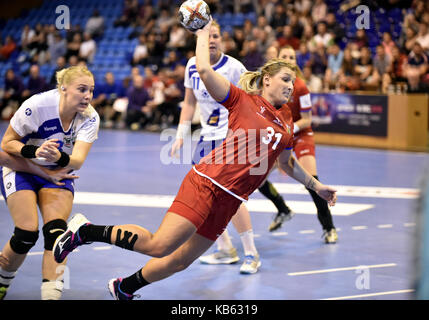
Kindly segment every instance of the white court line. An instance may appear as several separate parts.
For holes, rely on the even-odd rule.
[[[298,232],[301,234],[311,234],[315,233],[315,230],[302,230]]]
[[[333,272],[344,271],[360,269],[365,268],[375,268],[392,267],[396,266],[396,263],[389,263],[387,264],[367,265],[363,265],[351,267],[336,268],[330,269],[325,269],[308,271],[300,272],[289,273],[286,275],[293,276],[308,275],[313,274],[328,273]]]
[[[272,235],[275,236],[285,236],[289,234],[286,232],[273,232]]]
[[[416,226],[416,223],[404,223],[404,227],[412,227]]]
[[[369,228],[366,226],[352,226],[352,230],[363,230]]]
[[[93,250],[98,250],[96,251],[103,250],[109,250],[113,247],[111,246],[97,246],[99,247],[94,247]]]
[[[379,225],[376,227],[382,229],[387,228],[391,228],[394,226],[391,224],[382,224],[380,225]]]
[[[340,300],[351,299],[360,298],[377,296],[386,295],[397,294],[406,293],[410,293],[416,291],[413,289],[406,289],[404,290],[390,291],[374,293],[358,295],[347,296],[330,298],[320,300]]]

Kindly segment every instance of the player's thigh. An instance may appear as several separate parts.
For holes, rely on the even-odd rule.
[[[316,160],[314,156],[312,155],[305,155],[307,156],[302,156],[298,159],[303,168],[310,174],[314,176],[315,175],[317,175],[317,171]]]
[[[21,190],[13,193],[8,196],[7,201],[7,205],[9,210],[15,226],[21,229],[30,231],[34,231],[38,229],[38,221],[37,200],[37,196],[34,191],[30,190]]]
[[[46,223],[52,220],[59,219],[67,220],[70,215],[72,209],[73,201],[73,195],[71,191],[66,189],[56,188],[41,188],[38,194],[39,204],[40,211],[41,211],[44,223]]]

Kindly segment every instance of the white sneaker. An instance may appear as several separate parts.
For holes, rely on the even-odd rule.
[[[199,260],[202,264],[232,264],[238,262],[240,259],[237,254],[236,248],[232,248],[228,251],[224,250],[216,250],[214,253],[200,257]]]
[[[256,273],[261,265],[261,263],[258,253],[256,256],[248,255],[246,256],[244,261],[240,269],[240,273],[245,274],[252,274]]]

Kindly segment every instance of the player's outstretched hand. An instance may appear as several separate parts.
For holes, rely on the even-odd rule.
[[[334,206],[337,200],[337,198],[336,194],[337,190],[336,190],[331,187],[323,185],[323,187],[317,192],[319,196],[327,201],[329,206]]]

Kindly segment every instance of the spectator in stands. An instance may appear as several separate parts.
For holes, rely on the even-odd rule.
[[[154,65],[158,67],[161,65],[163,56],[164,54],[166,43],[164,43],[162,38],[161,35],[151,32],[147,37],[146,45],[148,50],[148,56],[147,63],[150,65]]]
[[[401,46],[404,47],[408,54],[412,50],[413,46],[417,39],[417,33],[412,27],[408,27],[405,32],[405,36],[401,41]]]
[[[28,49],[28,45],[31,41],[31,39],[35,36],[35,32],[27,23],[23,28],[23,30],[21,34],[21,46],[22,50],[27,51]]]
[[[422,47],[419,42],[415,42],[412,51],[409,53],[406,65],[404,67],[405,74],[408,82],[408,88],[412,91],[417,90],[421,84],[424,76],[426,76],[429,69],[428,58],[424,52]]]
[[[174,50],[169,50],[164,58],[162,62],[162,68],[165,68],[172,71],[175,70],[176,66],[179,65],[183,64],[183,62],[181,62],[179,57],[176,51]]]
[[[382,93],[387,93],[389,85],[398,83],[399,82],[407,82],[405,73],[404,68],[407,62],[407,56],[401,51],[399,47],[396,46],[392,48],[392,61],[389,68],[387,73],[384,76],[382,80]]]
[[[229,38],[224,40],[223,39],[224,49],[224,53],[233,57],[237,59],[239,59],[239,51],[237,47],[237,45],[233,38]]]
[[[256,71],[259,66],[263,65],[264,59],[263,55],[259,50],[257,43],[255,40],[248,40],[250,41],[246,41],[243,50],[244,56],[243,54],[242,62],[248,71]]]
[[[277,0],[262,0],[261,3],[260,8],[261,6],[262,13],[266,19],[267,23],[270,25],[271,25],[271,21],[275,10],[275,6],[277,2]]]
[[[290,45],[294,50],[298,50],[299,48],[300,42],[299,38],[295,37],[293,34],[293,30],[291,26],[287,25],[283,27],[283,32],[279,36],[277,39],[279,47],[283,47],[287,45]]]
[[[245,40],[245,36],[244,32],[242,28],[234,28],[233,35],[234,42],[236,43],[238,53],[239,51],[240,53],[243,49],[244,44]]]
[[[361,48],[365,47],[369,47],[369,42],[366,33],[364,29],[358,29],[354,38],[348,45],[350,45],[351,51],[353,58],[358,59],[360,58],[361,50]]]
[[[274,14],[272,17],[270,25],[276,33],[280,33],[282,30],[283,26],[287,25],[288,19],[285,9],[282,3],[281,4],[280,2],[276,4]]]
[[[88,63],[92,63],[95,55],[96,53],[96,43],[95,41],[90,34],[85,32],[83,35],[83,41],[80,46],[79,51],[79,56],[80,60],[82,60]]]
[[[12,53],[17,47],[16,43],[10,35],[7,35],[4,43],[0,48],[0,61],[4,61],[8,60]]]
[[[324,78],[327,66],[327,59],[326,50],[323,44],[319,43],[315,52],[312,52],[310,56],[309,65],[312,69],[312,73],[322,79]]]
[[[7,69],[4,82],[4,93],[3,98],[0,102],[0,111],[2,115],[2,120],[9,120],[13,113],[23,101],[22,94],[25,88],[25,87],[22,81],[19,77],[15,75],[13,69]],[[4,109],[8,106],[10,111],[3,113]],[[14,105],[14,107],[10,107],[10,103]]]
[[[127,95],[121,81],[116,81],[114,76],[112,72],[107,72],[104,77],[104,82],[100,84],[97,83],[95,87],[93,99],[91,103],[98,113],[100,117],[101,125],[106,128],[110,128],[114,127],[115,123],[119,119],[119,115],[114,111],[113,106],[115,102],[118,98],[122,98]]]
[[[148,53],[148,49],[146,43],[146,37],[144,33],[141,33],[138,40],[139,41],[135,48],[133,52],[132,63],[130,63],[134,66],[138,64],[145,66],[147,63]]]
[[[54,89],[55,88],[57,84],[56,73],[61,70],[67,67],[65,57],[63,56],[59,56],[56,60],[56,67],[54,71],[51,76],[49,83],[49,87],[52,89]]]
[[[258,16],[257,20],[257,24],[256,26],[265,32],[271,38],[275,37],[274,31],[273,29],[268,22],[265,16],[261,15],[262,16]]]
[[[322,80],[318,77],[313,74],[310,66],[306,66],[302,69],[303,73],[304,80],[308,88],[311,93],[317,93],[322,91],[323,87]]]
[[[427,24],[422,22],[422,23],[419,24],[419,28],[416,40],[421,46],[423,50],[427,54],[429,54],[429,31],[428,26]]]
[[[308,25],[304,26],[304,29],[302,37],[300,40],[301,43],[305,43],[309,52],[313,52],[316,50],[316,46],[313,37],[314,39],[314,33],[313,28],[311,25]]]
[[[169,35],[169,40],[167,44],[167,48],[172,49],[182,49],[184,48],[186,43],[185,42],[187,34],[186,35],[186,30],[177,23],[176,23],[172,25]]]
[[[369,48],[367,47],[362,47],[360,51],[360,57],[357,61],[356,65],[355,66],[355,71],[357,75],[359,78],[361,85],[363,89],[369,89],[369,86],[373,84],[373,80],[372,76],[374,68],[373,65],[373,61],[371,57],[371,53]]]
[[[79,60],[77,56],[75,55],[74,55],[70,56],[70,57],[67,62],[68,62],[68,66],[70,67],[71,66],[77,66],[79,62]]]
[[[333,38],[332,34],[327,32],[327,27],[325,22],[323,21],[322,21],[317,24],[317,32],[314,36],[312,40],[314,43],[316,47],[320,44],[321,44],[326,48],[333,44]]]
[[[265,52],[266,50],[276,39],[274,36],[274,33],[269,34],[263,29],[259,27],[254,27],[252,30],[252,35],[251,40],[255,40],[258,48],[259,52]]]
[[[289,17],[289,21],[288,25],[291,27],[293,36],[299,39],[301,39],[303,34],[304,28],[301,22],[299,21],[298,16],[297,14],[292,13],[292,14],[287,17]]]
[[[266,62],[270,60],[278,57],[278,48],[276,46],[272,45],[269,47],[268,47],[265,53],[265,60]]]
[[[151,99],[147,91],[143,86],[143,77],[140,75],[136,75],[133,79],[133,85],[128,89],[127,93],[128,101],[128,105],[126,113],[126,118],[125,122],[127,127],[128,128],[135,131],[145,127],[148,122],[148,117],[143,111],[143,109]]]
[[[326,4],[323,0],[316,0],[312,7],[311,12],[311,16],[314,23],[317,23],[322,21],[325,19],[328,12],[328,8]]]
[[[52,65],[53,65],[57,62],[59,57],[63,57],[65,55],[67,50],[66,47],[67,44],[65,38],[64,40],[59,32],[55,32],[53,42],[49,44],[48,50],[49,54],[49,58]],[[55,82],[56,84],[56,79]]]
[[[336,43],[328,48],[328,55],[327,68],[325,74],[324,82],[325,86],[325,90],[328,90],[332,88],[335,88],[339,80],[341,65],[342,65],[344,53]]]
[[[89,34],[90,34],[92,38],[96,39],[102,36],[104,31],[104,17],[100,15],[100,12],[96,9],[95,8],[92,15],[88,20],[85,26],[84,31]]]
[[[117,27],[121,26],[126,27],[131,26],[129,25],[135,26],[137,23],[137,18],[139,11],[139,5],[138,0],[124,0],[124,6],[123,11],[121,15],[118,19],[114,21],[114,26]]]
[[[155,27],[154,25],[155,32],[162,32],[165,30],[167,30],[172,26],[177,23],[177,20],[176,16],[172,15],[167,7],[162,7],[158,16],[155,22]]]
[[[355,66],[356,62],[352,55],[350,47],[344,50],[344,55],[342,65],[340,69],[339,82],[339,89],[342,91],[355,90],[359,89],[360,85],[360,81],[358,76],[355,70]]]
[[[299,49],[296,53],[296,58],[298,66],[302,69],[308,64],[310,59],[311,55],[305,42],[301,42],[299,48]]]
[[[152,125],[152,131],[164,129],[174,124],[178,124],[180,115],[179,103],[184,99],[184,93],[183,76],[186,68],[182,65],[177,65],[174,70],[163,69],[162,68],[158,74],[159,80],[163,82],[162,90],[164,97],[163,101],[161,103],[152,105],[148,113],[153,113],[153,118],[151,119]],[[149,106],[144,107],[149,109]]]
[[[24,100],[38,93],[40,93],[46,90],[48,86],[47,85],[45,78],[40,75],[40,70],[38,65],[36,64],[35,64],[30,67],[30,76],[26,88],[23,92],[22,95]]]
[[[327,14],[326,19],[326,26],[327,32],[332,34],[333,35],[333,39],[335,43],[341,43],[346,36],[345,30],[344,29],[338,22],[334,13],[331,12]]]
[[[306,16],[310,14],[313,3],[313,1],[309,0],[297,0],[293,2],[294,8],[299,15],[302,16]]]
[[[388,73],[391,68],[391,56],[387,55],[385,51],[385,47],[382,45],[378,45],[376,48],[376,54],[374,58],[372,78],[370,82],[374,85],[379,88],[381,88],[382,81]]]
[[[65,56],[66,60],[67,60],[72,56],[79,56],[80,48],[80,47],[82,43],[82,37],[80,33],[74,33],[74,35],[72,41],[68,42],[67,45],[67,50]]]
[[[384,49],[384,53],[388,56],[391,56],[392,49],[395,45],[395,43],[392,39],[392,37],[390,33],[388,32],[384,32],[382,38],[381,45],[382,45]]]

